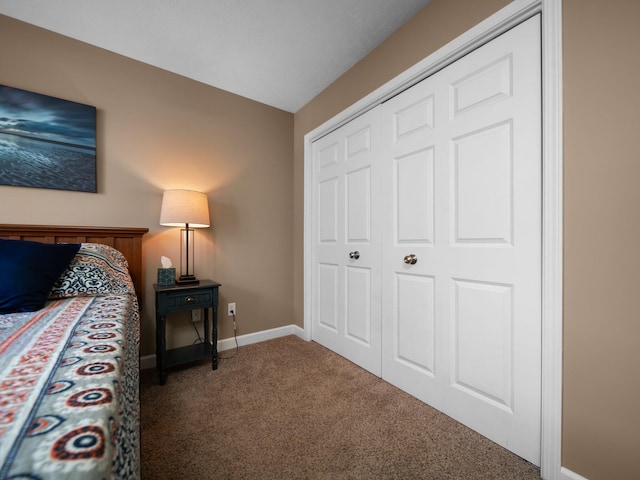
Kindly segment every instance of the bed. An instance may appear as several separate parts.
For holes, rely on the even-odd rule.
[[[139,365],[140,294],[144,293],[141,250],[142,236],[148,229],[7,225],[0,225],[0,479],[77,479],[140,478]]]

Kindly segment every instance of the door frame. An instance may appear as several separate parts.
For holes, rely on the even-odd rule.
[[[562,47],[562,0],[514,0],[513,2],[329,120],[305,135],[304,140],[304,339],[312,340],[312,253],[314,226],[312,219],[312,142],[436,72],[536,14],[541,13],[542,67],[542,319],[542,350],[541,477],[548,480],[559,480],[569,478],[561,467],[562,412],[562,396],[563,260],[563,212]]]

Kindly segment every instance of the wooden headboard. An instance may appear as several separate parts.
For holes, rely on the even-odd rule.
[[[130,272],[138,297],[142,298],[144,291],[144,273],[142,263],[142,236],[148,232],[148,228],[92,227],[30,225],[16,225],[0,224],[0,238],[7,239],[35,241],[46,243],[95,243],[104,244],[115,248],[121,252],[127,260]]]

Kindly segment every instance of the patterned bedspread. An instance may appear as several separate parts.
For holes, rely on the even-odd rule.
[[[0,479],[68,479],[139,478],[139,423],[138,374],[139,312],[135,295],[82,296],[51,301],[38,312],[0,315]]]

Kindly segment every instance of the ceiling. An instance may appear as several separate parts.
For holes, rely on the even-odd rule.
[[[424,7],[431,0],[123,0],[0,0],[0,13],[131,58],[290,112],[296,112]]]

